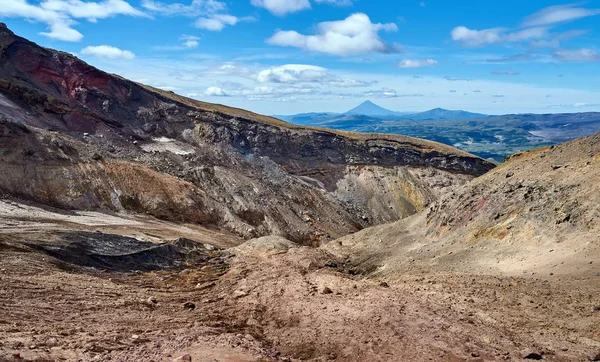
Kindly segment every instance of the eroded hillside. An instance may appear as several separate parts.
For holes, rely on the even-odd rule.
[[[7,194],[63,208],[88,209],[149,214],[162,219],[211,225],[247,238],[277,233],[299,243],[314,244],[384,222],[394,221],[420,211],[444,192],[492,169],[493,165],[476,157],[444,145],[400,136],[364,135],[293,126],[279,120],[228,107],[200,102],[138,84],[101,71],[68,54],[43,48],[15,35],[4,24],[0,28],[0,112],[2,116],[0,144],[3,154],[0,166],[5,176],[0,181],[0,188]]]
[[[494,170],[445,195],[425,211],[406,220],[373,228],[341,239],[328,245],[329,249],[354,254],[379,274],[394,274],[401,270],[431,269],[462,272],[481,272],[506,275],[519,275],[524,274],[541,275],[545,278],[558,278],[565,275],[582,275],[594,278],[599,271],[596,262],[600,248],[600,133],[592,136],[556,146],[515,155]]]

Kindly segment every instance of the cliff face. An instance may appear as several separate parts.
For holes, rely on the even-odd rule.
[[[101,71],[68,54],[40,47],[15,35],[5,26],[0,26],[0,109],[1,121],[0,148],[3,153],[0,164],[9,176],[0,180],[0,186],[7,194],[28,198],[66,208],[99,209],[145,213],[167,219],[214,225],[247,237],[276,233],[298,242],[313,244],[383,222],[396,220],[421,210],[448,188],[459,185],[493,168],[492,164],[474,156],[440,144],[401,136],[353,134],[297,126],[242,110],[197,101],[135,83]]]

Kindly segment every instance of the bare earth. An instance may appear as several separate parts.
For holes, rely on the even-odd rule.
[[[35,250],[30,246],[54,240],[61,230],[84,230],[88,224],[107,233],[143,236],[155,235],[156,240],[176,236],[175,227],[153,220],[133,220],[128,216],[92,214],[74,216],[60,229],[54,225],[51,230],[37,225],[63,221],[61,214],[39,210],[25,222],[19,215],[13,222],[26,227],[25,232],[0,233],[0,361],[166,361],[188,353],[196,361],[256,361],[299,360],[322,361],[505,361],[541,358],[550,361],[586,361],[600,350],[600,277],[547,279],[460,274],[432,274],[421,271],[406,273],[387,281],[362,276],[368,271],[353,266],[323,250],[297,246],[279,237],[268,237],[247,242],[239,247],[215,253],[216,257],[194,267],[142,272],[103,271],[69,264]],[[197,229],[192,232],[185,229],[181,232],[199,242],[216,241],[215,232]],[[221,234],[220,247],[240,244],[239,239]],[[1,203],[5,207],[30,207],[11,201]],[[14,225],[3,225],[2,230],[14,230]],[[194,303],[195,309],[184,308],[186,302]]]

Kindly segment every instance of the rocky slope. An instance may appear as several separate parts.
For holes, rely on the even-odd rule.
[[[344,255],[348,253],[356,256],[357,263],[367,266],[377,274],[393,275],[402,270],[439,270],[500,275],[541,275],[545,278],[560,278],[566,275],[574,275],[586,278],[595,277],[600,271],[596,262],[600,256],[600,143],[600,133],[592,136],[556,146],[515,155],[494,170],[445,195],[427,210],[406,220],[365,230],[329,244],[328,248]]]
[[[450,187],[460,185],[494,167],[488,162],[444,145],[400,136],[364,135],[293,126],[282,121],[241,110],[197,101],[135,83],[101,71],[68,54],[40,47],[13,34],[3,23],[0,27],[0,150],[0,168],[5,176],[0,181],[0,189],[7,194],[63,208],[90,209],[149,214],[163,219],[212,225],[245,237],[278,234],[300,243],[314,244],[384,222],[393,221],[420,211]]]

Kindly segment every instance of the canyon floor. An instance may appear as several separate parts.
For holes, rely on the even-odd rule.
[[[24,204],[16,200],[0,201],[0,213],[11,211],[12,218],[4,215],[0,231],[0,361],[168,361],[189,354],[193,361],[471,361],[509,361],[518,360],[583,361],[600,359],[600,275],[556,277],[552,275],[494,276],[484,270],[467,273],[441,274],[419,269],[386,280],[365,276],[370,272],[321,248],[300,247],[280,237],[266,237],[245,242],[235,236],[194,226],[175,225],[149,218],[95,213],[71,213]],[[133,251],[120,250],[131,259],[98,257],[103,254],[94,249],[93,241],[124,237]],[[184,237],[219,248],[196,243],[192,251],[182,238],[166,251],[142,245],[143,252],[135,242],[158,244]],[[578,260],[583,264],[593,264],[599,261]],[[76,243],[85,239],[87,248]],[[104,263],[102,268],[92,263]]]

